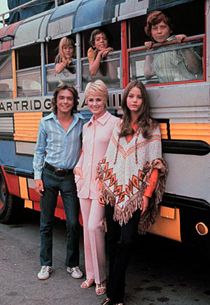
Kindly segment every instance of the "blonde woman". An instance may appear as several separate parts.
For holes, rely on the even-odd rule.
[[[98,162],[102,159],[106,151],[111,135],[113,129],[116,123],[119,119],[108,112],[106,108],[108,97],[108,91],[106,85],[100,80],[95,80],[97,81],[88,83],[85,92],[85,101],[92,115],[91,119],[84,125],[83,130],[82,153],[80,158],[74,170],[82,215],[83,220],[84,240],[85,266],[86,272],[86,280],[81,284],[81,288],[88,288],[96,284],[95,290],[97,295],[101,295],[106,293],[106,275],[105,242],[105,233],[103,221],[105,215],[104,206],[101,206],[98,202],[99,193],[98,192],[98,185],[96,177],[97,167]]]

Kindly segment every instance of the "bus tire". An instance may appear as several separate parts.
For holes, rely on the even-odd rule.
[[[18,221],[22,211],[23,211],[23,202],[21,199],[11,195],[8,191],[7,188],[5,181],[3,177],[0,172],[0,223],[5,224],[7,224]]]

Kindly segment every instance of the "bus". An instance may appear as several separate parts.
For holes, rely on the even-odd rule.
[[[189,243],[206,247],[210,246],[210,64],[210,0],[204,0],[84,0],[75,0],[61,5],[55,5],[51,9],[15,22],[0,29],[0,223],[7,223],[15,220],[24,208],[40,211],[39,196],[35,190],[32,162],[40,119],[51,111],[51,99],[53,91],[60,81],[67,82],[75,86],[80,95],[79,110],[88,118],[88,112],[84,104],[84,88],[89,81],[100,77],[107,85],[109,90],[109,100],[108,109],[121,116],[121,97],[123,89],[129,81],[139,79],[146,85],[150,97],[152,115],[160,124],[164,157],[168,164],[169,170],[165,192],[156,221],[147,232],[182,243]],[[144,65],[146,56],[166,52],[182,50],[188,48],[197,53],[201,61],[201,73],[192,79],[187,79],[162,82],[155,75],[148,80],[144,75]],[[148,38],[144,31],[147,13],[156,10],[161,10],[173,20],[175,34],[187,34],[183,42],[170,41],[160,46],[155,44],[151,50],[147,50],[144,45]],[[90,76],[87,56],[90,34],[96,28],[102,29],[108,33],[113,50],[104,61],[115,69],[114,76],[97,74],[93,77]],[[62,37],[71,37],[76,43],[75,74],[64,73],[57,75],[54,70],[54,61],[57,53],[59,41]],[[55,216],[65,220],[62,202],[59,197]]]

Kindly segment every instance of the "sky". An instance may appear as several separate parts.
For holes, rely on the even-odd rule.
[[[7,11],[8,10],[7,1],[8,0],[0,0],[0,14],[1,14]],[[0,22],[0,24],[0,29],[2,26]]]

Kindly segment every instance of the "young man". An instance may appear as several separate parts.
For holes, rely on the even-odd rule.
[[[83,117],[78,113],[73,113],[77,110],[78,96],[76,89],[67,85],[63,85],[56,88],[52,101],[53,112],[47,116],[41,119],[33,163],[34,171],[34,177],[36,186],[36,190],[41,196],[40,204],[41,208],[40,225],[41,246],[40,253],[41,271],[37,274],[40,280],[48,279],[53,270],[52,267],[52,245],[54,214],[59,192],[62,198],[66,216],[67,238],[67,249],[66,262],[67,270],[73,278],[81,278],[83,275],[79,267],[79,223],[78,219],[79,209],[79,201],[77,197],[76,187],[73,173],[73,169],[77,162],[80,154],[81,146],[81,136],[83,124]]]
[[[153,55],[148,55],[145,57],[144,70],[145,79],[149,79],[156,75],[160,83],[167,82],[174,82],[179,81],[201,79],[202,77],[202,61],[200,57],[193,48],[184,48],[175,50],[171,50],[166,52],[165,46],[161,46],[158,48],[159,52]],[[172,35],[172,27],[170,19],[161,11],[154,11],[148,14],[146,25],[145,28],[145,32],[151,39],[151,41],[144,42],[147,49],[151,49],[154,43],[164,44],[165,42],[172,41],[182,42],[186,38],[185,34]]]

